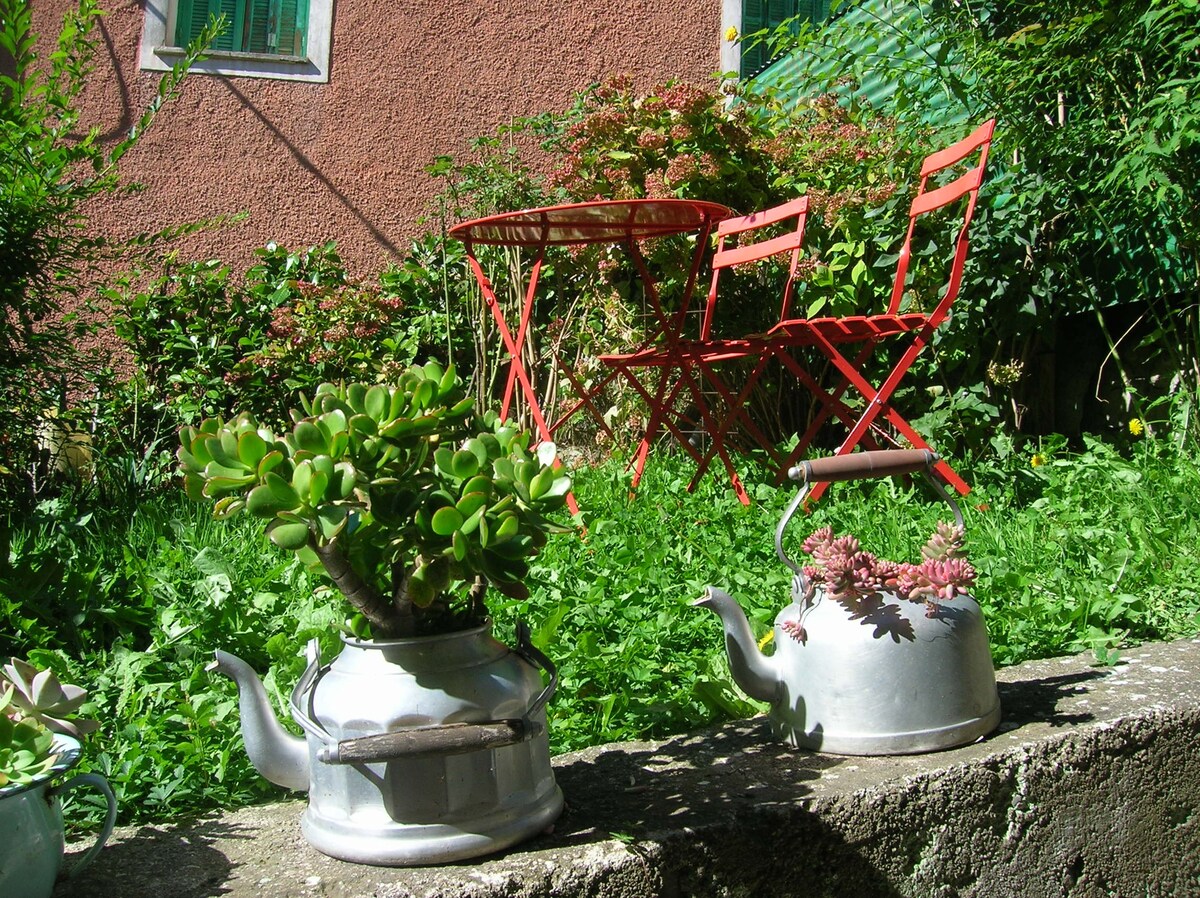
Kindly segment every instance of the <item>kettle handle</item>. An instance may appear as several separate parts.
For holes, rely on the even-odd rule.
[[[523,717],[474,723],[464,722],[417,727],[341,741],[335,744],[325,743],[317,752],[318,761],[333,764],[352,764],[463,753],[493,749],[520,743],[539,735],[545,730],[543,724],[533,719],[544,707],[556,690],[558,677],[555,665],[532,644],[529,626],[523,621],[518,621],[516,654],[536,669],[545,670],[549,675],[549,681],[527,709]]]
[[[789,479],[803,483],[801,490],[788,506],[777,528],[775,543],[777,556],[802,579],[806,579],[802,567],[793,562],[783,550],[782,541],[785,528],[816,482],[835,482],[859,479],[871,479],[917,472],[922,473],[938,495],[951,506],[957,527],[964,528],[964,519],[959,505],[932,472],[940,456],[928,449],[877,450],[838,455],[804,461],[788,470]]]

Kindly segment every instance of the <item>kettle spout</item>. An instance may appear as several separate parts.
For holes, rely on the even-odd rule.
[[[218,650],[206,670],[220,672],[237,682],[242,737],[251,763],[265,779],[289,789],[307,792],[310,782],[310,761],[305,739],[290,734],[281,726],[272,710],[263,685],[249,665],[239,658],[228,653]]]
[[[726,648],[732,674],[738,685],[750,696],[761,701],[772,702],[777,698],[780,681],[772,661],[759,650],[744,613],[736,601],[728,593],[709,586],[701,597],[693,601],[693,605],[709,608],[721,617],[724,629]]]

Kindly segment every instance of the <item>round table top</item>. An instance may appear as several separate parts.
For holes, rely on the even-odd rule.
[[[689,232],[725,219],[733,214],[730,208],[717,203],[684,199],[643,199],[609,200],[570,204],[502,213],[458,224],[449,230],[450,235],[466,242],[493,245],[518,246],[539,246],[622,242]]]

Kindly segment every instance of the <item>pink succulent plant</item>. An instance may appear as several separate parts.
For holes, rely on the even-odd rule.
[[[828,597],[845,605],[852,614],[858,611],[865,600],[876,600],[885,592],[904,599],[925,602],[929,617],[938,613],[938,603],[968,592],[976,579],[976,571],[963,555],[964,534],[960,526],[939,522],[933,535],[922,549],[922,560],[916,564],[889,561],[862,550],[859,541],[853,536],[835,537],[831,527],[821,528],[811,534],[802,545],[802,550],[813,558],[813,563],[802,568],[807,584],[807,592],[800,597],[802,604],[811,602],[818,588]],[[794,638],[803,641],[803,630],[797,621],[795,628],[785,630]]]

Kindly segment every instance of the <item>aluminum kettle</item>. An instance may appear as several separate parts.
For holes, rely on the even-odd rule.
[[[804,484],[776,527],[776,552],[794,573],[791,603],[777,615],[774,626],[774,654],[767,656],[759,649],[742,609],[729,594],[711,586],[694,604],[714,610],[722,619],[731,670],[736,683],[751,697],[770,703],[769,718],[774,735],[797,747],[847,755],[905,754],[939,750],[972,742],[994,729],[1000,721],[1000,707],[986,631],[978,603],[967,594],[940,601],[931,616],[923,603],[885,592],[857,617],[817,589],[813,595],[802,567],[789,558],[783,548],[784,530],[814,483],[922,472],[938,494],[952,506],[959,527],[963,522],[960,508],[931,473],[938,456],[928,450],[883,450],[806,461],[789,470],[789,477]],[[800,625],[806,637],[802,643],[788,633]]]

